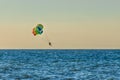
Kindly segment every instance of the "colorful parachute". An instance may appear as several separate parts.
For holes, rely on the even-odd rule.
[[[42,24],[38,24],[35,28],[34,27],[32,32],[35,37],[37,35],[40,34],[40,36],[43,32],[43,25]]]
[[[32,32],[34,36],[39,35],[41,35],[43,32],[43,28],[44,28],[42,24],[38,24],[37,26],[33,28]],[[45,35],[47,41],[50,47],[51,45],[52,47],[52,44],[48,38],[46,33],[46,37]]]

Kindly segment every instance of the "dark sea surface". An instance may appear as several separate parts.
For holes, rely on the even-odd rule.
[[[94,50],[26,50],[22,49],[24,50],[0,50],[0,80],[120,80],[120,50],[98,50],[100,49]]]

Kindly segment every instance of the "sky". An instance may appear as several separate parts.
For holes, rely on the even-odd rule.
[[[110,49],[120,49],[120,0],[0,0],[0,49]],[[34,36],[33,37],[32,30],[37,24],[43,24],[44,26],[44,32],[42,35]],[[46,39],[48,36],[49,40],[53,43],[53,47],[50,47]],[[46,38],[45,32],[47,34]]]

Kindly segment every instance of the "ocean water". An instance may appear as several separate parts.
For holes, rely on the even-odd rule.
[[[0,80],[120,80],[120,50],[0,50]]]

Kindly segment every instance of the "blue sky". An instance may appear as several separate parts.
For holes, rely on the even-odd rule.
[[[119,6],[120,1],[118,0],[58,0],[9,0],[0,0],[0,30],[1,34],[0,35],[2,38],[0,44],[1,42],[1,48],[49,48],[49,47],[45,41],[41,39],[39,41],[39,37],[35,38],[31,35],[31,31],[34,26],[39,23],[40,23],[44,25],[48,34],[55,46],[54,48],[119,48],[120,46],[119,41],[120,39],[115,36],[119,36],[120,32],[119,29],[120,23],[119,25],[120,17],[120,4]],[[104,40],[100,39],[104,37]],[[38,45],[39,42],[41,45]],[[41,36],[44,37],[44,36],[45,35]]]

